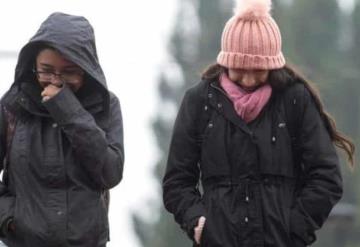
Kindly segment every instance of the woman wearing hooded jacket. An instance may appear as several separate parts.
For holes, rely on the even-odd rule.
[[[319,97],[309,83],[299,74],[286,64],[281,49],[281,35],[278,27],[270,14],[271,2],[267,0],[241,0],[238,4],[235,14],[227,23],[223,32],[220,53],[217,58],[217,63],[209,67],[203,74],[202,81],[187,91],[183,99],[174,127],[166,171],[163,181],[163,193],[165,207],[171,213],[193,241],[195,246],[218,247],[262,246],[270,247],[303,246],[312,244],[316,240],[315,233],[323,224],[333,207],[342,196],[342,182],[335,145],[345,150],[352,165],[354,145],[336,130],[334,122],[324,110]],[[200,181],[203,186],[203,194],[197,189]]]
[[[93,30],[89,22],[83,17],[58,13],[54,13],[45,20],[36,34],[21,50],[15,72],[15,81],[1,101],[0,128],[0,157],[4,160],[2,168],[4,176],[0,186],[0,211],[1,239],[8,247],[76,247],[104,247],[109,238],[107,191],[118,184],[122,178],[123,164],[124,160],[122,118],[118,98],[107,89],[104,75],[98,61]]]

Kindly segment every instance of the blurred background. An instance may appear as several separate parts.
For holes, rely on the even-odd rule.
[[[232,14],[234,0],[163,0],[111,1],[60,0],[56,1],[37,0],[27,1],[14,0],[0,3],[0,96],[11,86],[18,53],[21,48],[37,30],[43,20],[52,12],[58,11],[85,16],[94,26],[99,57],[107,78],[109,89],[119,96],[122,106],[124,122],[126,159],[123,182],[111,191],[110,219],[111,241],[109,247],[127,246],[132,247],[177,247],[192,246],[186,236],[174,222],[173,217],[163,209],[161,194],[161,179],[164,172],[172,127],[180,101],[186,88],[199,81],[201,71],[209,64],[214,62],[219,50],[221,33],[225,23]],[[338,127],[358,144],[360,139],[360,50],[360,0],[273,0],[273,15],[281,29],[283,40],[283,50],[288,62],[295,65],[316,84],[320,91],[327,110],[335,117]],[[318,233],[318,240],[314,246],[341,247],[360,247],[360,175],[357,168],[352,173],[343,159],[342,165],[345,187],[345,192],[342,200],[333,210],[329,219]]]

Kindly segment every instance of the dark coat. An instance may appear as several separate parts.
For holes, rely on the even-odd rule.
[[[163,181],[163,196],[166,209],[174,215],[175,219],[192,238],[194,228],[200,216],[206,216],[206,221],[201,240],[201,246],[217,247],[264,246],[271,247],[304,246],[315,241],[315,231],[321,227],[335,203],[339,200],[342,194],[342,182],[338,164],[338,158],[328,132],[311,95],[302,83],[296,83],[282,91],[273,90],[273,94],[269,102],[258,117],[247,125],[236,113],[231,102],[217,82],[209,82],[203,81],[187,91],[185,95],[175,123],[169,154],[166,172]],[[291,95],[302,98],[300,132],[297,143],[298,160],[291,141],[286,114],[284,97]],[[208,125],[202,130],[201,116],[209,114]],[[203,186],[204,194],[200,193],[198,188],[199,178]]]
[[[109,236],[107,207],[103,192],[117,185],[122,179],[124,157],[122,119],[119,101],[116,96],[107,90],[105,78],[97,58],[93,30],[86,18],[58,13],[54,13],[42,24],[38,32],[21,51],[16,69],[15,82],[0,102],[2,109],[6,108],[16,118],[16,126],[8,156],[6,181],[0,182],[0,222],[2,226],[11,217],[15,226],[15,232],[10,232],[1,238],[9,247],[66,247],[96,247],[105,246]],[[80,66],[85,72],[85,83],[75,94],[65,85],[57,95],[44,103],[41,102],[41,89],[31,71],[35,60],[35,56],[44,43],[55,48],[68,59]],[[0,158],[5,159],[8,117],[1,110],[0,121]]]

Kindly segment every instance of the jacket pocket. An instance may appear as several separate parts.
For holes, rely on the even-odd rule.
[[[206,220],[203,230],[201,237],[200,243],[201,244],[196,246],[204,247],[208,246],[207,243],[207,242],[208,226],[207,228],[208,224],[207,220]]]
[[[227,238],[229,237],[230,231],[228,231],[230,226],[226,219],[222,210],[219,206],[219,201],[224,198],[219,194],[219,189],[213,189],[205,193],[203,198],[206,211],[206,215],[204,215],[206,219],[201,238],[201,242],[200,247],[219,247],[228,246],[227,242],[228,242]]]
[[[44,219],[39,216],[42,215],[38,212],[37,216],[31,209],[31,206],[27,206],[28,203],[20,201],[20,199],[18,198],[15,205],[14,222],[15,230],[13,235],[17,240],[22,240],[30,246],[40,246],[48,244],[50,234],[48,225],[45,223]]]
[[[203,247],[219,247],[223,246],[217,237],[216,230],[214,227],[213,223],[210,216],[210,218],[206,218],[206,220],[201,237],[200,245],[198,246]]]
[[[316,240],[316,236],[312,226],[312,223],[308,222],[311,221],[302,213],[301,212],[301,205],[297,204],[297,206],[293,207],[291,211],[290,222],[290,230],[292,238],[293,239],[298,240],[299,243],[303,242],[304,245],[310,245]]]

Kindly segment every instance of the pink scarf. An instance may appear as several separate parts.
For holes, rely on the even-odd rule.
[[[248,123],[255,119],[269,100],[272,93],[272,89],[270,85],[266,84],[263,86],[252,92],[247,92],[233,82],[228,78],[227,74],[223,73],[220,77],[220,84],[227,94],[233,103],[235,110],[240,117],[247,123]]]

